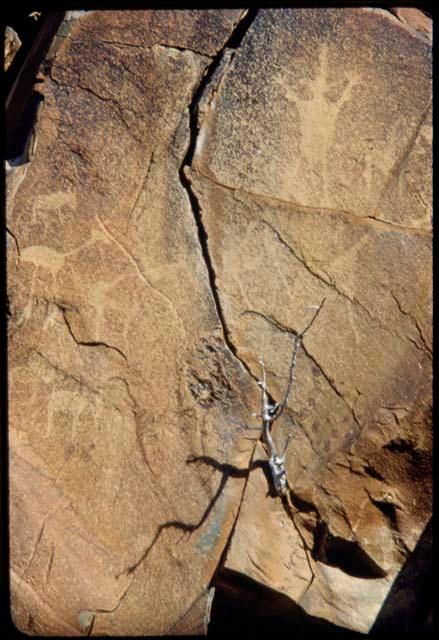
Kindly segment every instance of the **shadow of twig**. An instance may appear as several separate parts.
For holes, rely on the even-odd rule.
[[[122,574],[128,575],[134,572],[147,557],[160,537],[163,531],[172,528],[181,530],[183,533],[182,539],[187,533],[189,538],[191,534],[202,526],[210,515],[223,491],[229,477],[244,478],[254,469],[261,466],[269,479],[268,473],[265,469],[266,466],[265,461],[254,461],[246,469],[240,469],[227,463],[222,463],[209,456],[198,456],[186,459],[187,464],[203,463],[208,465],[221,472],[222,476],[219,486],[205,511],[198,522],[194,523],[187,523],[177,520],[172,520],[164,523],[159,526],[153,539],[138,560],[132,565],[117,575],[118,579]]]

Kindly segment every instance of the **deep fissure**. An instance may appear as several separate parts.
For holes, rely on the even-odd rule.
[[[216,310],[222,329],[225,342],[232,354],[236,357],[247,372],[254,378],[248,366],[238,355],[237,350],[231,339],[229,331],[222,307],[216,283],[216,276],[208,248],[208,234],[202,220],[201,206],[189,180],[185,173],[185,168],[191,166],[194,155],[199,132],[198,113],[198,105],[209,82],[220,64],[224,51],[228,49],[237,50],[257,15],[258,9],[249,9],[236,25],[228,39],[209,64],[193,95],[189,108],[189,124],[190,138],[188,148],[182,162],[179,172],[180,180],[187,193],[197,228],[201,251],[206,268],[210,287]]]

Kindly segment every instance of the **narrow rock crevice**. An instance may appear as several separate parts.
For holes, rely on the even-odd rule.
[[[306,594],[310,588],[314,581],[316,576],[311,560],[310,555],[310,550],[308,546],[305,538],[301,530],[294,517],[295,513],[299,513],[293,508],[293,504],[289,499],[287,494],[281,497],[282,504],[287,515],[292,523],[295,530],[301,541],[302,546],[306,559],[310,573],[310,578],[307,586],[304,592],[302,593],[301,598],[303,598]],[[289,496],[291,500],[291,488]]]
[[[294,337],[297,333],[293,329],[283,324],[270,314],[263,313],[259,311],[252,309],[247,309],[240,313],[240,317],[245,315],[259,317],[270,324],[274,328],[284,333],[287,333]]]
[[[338,388],[334,380],[322,367],[312,354],[308,351],[303,342],[302,341],[301,346],[305,354],[319,370],[328,384],[339,398],[346,404],[352,414],[355,423],[360,431],[362,427],[354,411],[354,406],[350,404],[342,392]],[[240,315],[253,315],[261,318],[273,327],[281,332],[290,334],[291,335],[297,335],[297,332],[281,323],[275,318],[271,316],[255,310],[246,310]]]
[[[103,347],[112,350],[116,352],[127,362],[129,362],[125,354],[117,347],[108,344],[102,341],[82,341],[77,338],[74,333],[70,323],[67,317],[67,313],[70,309],[60,306],[58,302],[54,304],[61,310],[64,321],[70,334],[74,341],[78,346],[91,347]]]
[[[81,390],[86,389],[93,395],[98,396],[100,392],[95,388],[89,385],[85,380],[74,375],[66,371],[57,365],[52,362],[42,353],[36,349],[33,348],[29,350],[37,354],[46,364],[58,373],[63,376],[64,379],[71,380],[78,384]]]
[[[212,56],[211,56],[200,50],[193,48],[185,46],[179,46],[175,44],[170,45],[165,42],[158,42],[148,47],[144,47],[142,48],[150,49],[159,48],[166,49],[170,51],[174,51],[178,53],[184,52],[188,52],[204,58],[210,58],[212,61]]]
[[[188,52],[206,58],[212,59],[212,56],[208,55],[205,51],[199,50],[193,47],[187,46],[180,46],[176,44],[169,44],[166,42],[157,42],[147,45],[100,38],[95,40],[96,43],[109,45],[120,48],[125,48],[144,51],[150,51],[159,48],[166,49],[180,53],[183,52]],[[75,44],[80,45],[89,45],[90,43],[86,40],[80,40],[75,38]],[[69,35],[64,37],[69,38]]]
[[[19,256],[21,255],[19,245],[18,240],[15,234],[6,226],[6,232],[11,236],[15,243],[18,255]]]
[[[240,363],[253,379],[254,377],[248,366],[238,355],[237,349],[232,340],[221,303],[216,280],[216,276],[208,246],[208,234],[202,220],[201,206],[185,170],[191,167],[195,151],[199,132],[198,107],[207,86],[221,62],[224,51],[228,49],[237,50],[257,15],[258,9],[249,9],[235,27],[228,40],[212,59],[212,61],[208,66],[203,77],[196,88],[189,106],[189,131],[190,135],[188,147],[179,170],[180,181],[186,191],[197,228],[201,251],[208,275],[208,279],[218,318],[221,325],[225,343],[232,354]]]
[[[326,214],[340,218],[349,223],[359,226],[371,227],[377,230],[381,230],[391,232],[408,234],[421,237],[431,237],[431,230],[415,227],[407,226],[388,221],[372,216],[367,215],[363,216],[357,214],[352,211],[328,207],[318,207],[307,205],[297,202],[276,197],[270,194],[249,191],[239,187],[225,184],[210,175],[203,174],[198,167],[192,170],[198,177],[232,193],[235,200],[245,205],[245,201],[239,198],[239,194],[255,200],[256,202],[260,201],[285,207],[294,212],[316,214]]]
[[[131,586],[132,581],[131,580],[119,598],[118,601],[114,607],[110,609],[99,608],[93,609],[85,609],[81,611],[78,617],[78,620],[81,630],[88,635],[90,635],[92,631],[96,618],[96,614],[111,614],[115,612],[121,604],[126,596]]]
[[[140,118],[139,114],[129,108],[125,107],[116,99],[109,96],[102,95],[95,89],[86,86],[80,83],[70,84],[56,80],[50,70],[49,76],[52,83],[58,87],[65,88],[75,91],[82,91],[91,96],[99,101],[113,106],[120,121],[138,145],[143,146],[144,140],[136,134],[136,132],[125,117],[124,112],[127,111],[131,112],[135,118]]]
[[[123,352],[118,348],[101,341],[80,341],[76,340],[76,341],[79,346],[90,347],[104,347],[104,348],[116,351],[126,362],[128,362],[127,358]]]
[[[271,230],[278,240],[297,261],[301,263],[308,272],[319,280],[325,285],[333,289],[339,295],[353,305],[356,309],[364,312],[369,319],[381,329],[389,333],[392,337],[396,337],[401,339],[406,338],[422,351],[422,348],[412,339],[405,335],[400,335],[395,333],[380,320],[371,313],[365,304],[360,301],[357,297],[351,297],[337,286],[337,284],[331,276],[318,270],[307,261],[299,245],[293,247],[287,242],[273,225],[265,220],[260,221]],[[390,293],[395,300],[401,313],[410,317],[416,328],[419,334],[425,349],[431,357],[432,353],[424,338],[417,322],[409,313],[403,311],[398,301],[392,292]]]
[[[384,219],[379,216],[380,206],[384,196],[394,180],[399,178],[401,171],[409,158],[421,133],[421,130],[428,116],[432,102],[431,96],[424,111],[421,116],[410,137],[407,144],[402,150],[400,155],[395,160],[394,164],[388,173],[387,178],[378,196],[374,210],[366,217],[370,219],[375,219],[390,225],[393,226],[398,226],[391,221]]]
[[[362,430],[362,426],[355,412],[354,405],[351,405],[343,394],[337,387],[333,378],[329,376],[315,358],[309,352],[306,348],[302,342],[303,350],[307,356],[314,364],[318,368],[329,385],[340,399],[343,401],[350,411],[352,415],[354,422],[360,432]]]
[[[106,44],[122,48],[128,48],[141,50],[145,51],[157,45],[145,46],[142,44],[138,44],[120,41],[112,40],[101,38],[96,38],[95,41],[98,44]],[[90,43],[86,40],[81,40],[75,37],[75,44],[80,45],[89,45]],[[69,34],[63,37],[66,39],[70,39]]]
[[[422,332],[418,322],[416,318],[402,307],[401,303],[391,290],[390,293],[396,304],[400,313],[405,316],[409,318],[418,334],[422,342],[424,349],[418,346],[416,342],[412,340],[420,350],[424,350],[428,353],[431,358],[432,356],[432,350],[424,336]]]
[[[342,392],[338,389],[333,378],[324,370],[319,362],[310,353],[306,348],[303,343],[301,345],[303,350],[306,355],[313,363],[317,367],[328,384],[333,390],[338,397],[342,399],[352,412],[352,407],[348,403]]]
[[[50,576],[53,565],[54,558],[55,552],[55,546],[53,542],[52,543],[51,548],[51,552],[48,564],[44,581],[44,588],[45,590]]]
[[[349,295],[338,288],[336,283],[329,275],[325,273],[325,277],[307,262],[300,247],[294,248],[288,243],[286,241],[275,227],[265,220],[261,220],[262,224],[266,225],[274,234],[277,238],[281,245],[285,247],[294,258],[303,265],[308,272],[319,280],[325,285],[331,287],[339,295],[355,306],[359,307],[365,312],[369,319],[378,324],[382,327],[382,325],[358,299],[352,299]]]

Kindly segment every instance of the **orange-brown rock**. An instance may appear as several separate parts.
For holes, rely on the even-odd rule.
[[[225,566],[287,595],[309,614],[361,632],[370,629],[398,571],[416,544],[431,514],[431,46],[386,11],[371,9],[261,10],[235,55],[202,117],[195,156],[188,174],[200,204],[222,306],[236,351],[257,377],[259,354],[268,365],[270,394],[279,401],[286,383],[291,351],[291,334],[305,326],[311,312],[306,308],[326,298],[324,309],[306,338],[298,361],[297,386],[283,425],[276,423],[274,433],[281,444],[292,427],[294,436],[287,457],[293,516],[263,492],[264,474],[251,475]]]
[[[291,604],[291,613],[361,632],[371,629],[404,563],[417,544],[431,515],[431,45],[423,35],[383,9],[259,9],[252,22],[243,11],[89,12],[79,17],[56,53],[43,89],[45,98],[34,159],[8,174],[9,405],[12,614],[21,631],[45,634],[205,634],[213,594],[211,581],[218,567],[263,585]],[[286,465],[291,489],[284,501],[272,496],[263,467],[254,464],[245,482],[245,468],[266,458],[256,432],[245,433],[235,422],[257,424],[259,357],[266,362],[269,395],[280,401],[287,381],[294,333],[305,327],[312,310],[325,297],[324,307],[305,338],[297,360],[297,378],[287,409],[272,431],[280,449],[292,430]]]
[[[156,536],[159,526],[175,520],[187,525],[200,521],[219,486],[221,474],[203,464],[187,464],[188,458],[203,454],[246,467],[252,448],[229,418],[242,419],[247,398],[256,398],[251,379],[224,342],[188,196],[178,174],[190,139],[188,107],[214,52],[228,39],[243,11],[179,12],[92,12],[80,17],[59,49],[44,87],[45,104],[39,127],[36,151],[31,163],[16,168],[10,177],[8,201],[8,239],[10,323],[9,331],[11,562],[12,615],[17,626],[27,633],[73,635],[85,632],[138,635],[167,633],[188,624],[190,610],[201,612],[188,629],[199,633],[211,602],[208,586],[229,535],[243,488],[243,478],[229,484],[202,525],[189,538],[181,527],[165,527],[145,560],[129,574]],[[174,49],[191,45],[193,32],[197,51]],[[151,22],[158,41],[149,41]]]

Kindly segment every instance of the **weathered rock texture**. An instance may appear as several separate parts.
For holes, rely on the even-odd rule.
[[[306,326],[307,306],[327,297],[324,311],[306,339],[298,367],[298,388],[287,419],[295,422],[294,440],[289,448],[288,469],[295,512],[295,528],[278,502],[264,496],[265,477],[261,471],[251,474],[226,565],[290,596],[308,613],[360,631],[368,631],[399,568],[421,534],[430,513],[431,237],[431,111],[430,48],[388,13],[376,10],[307,10],[261,11],[229,66],[201,124],[193,167],[189,174],[200,203],[222,305],[236,350],[257,376],[257,356],[261,353],[270,371],[270,390],[275,398],[281,397],[290,358],[290,333]],[[279,441],[286,437],[288,424],[277,427]]]
[[[95,12],[81,16],[59,48],[44,86],[45,103],[33,162],[15,170],[8,182],[9,384],[12,614],[17,625],[26,632],[74,634],[204,633],[212,595],[209,584],[230,539],[224,566],[290,598],[293,609],[350,629],[366,632],[374,623],[394,581],[431,517],[431,51],[429,42],[390,13],[374,9],[261,9],[251,22],[243,11]],[[261,468],[229,480],[222,492],[224,463],[243,469],[265,454],[234,421],[248,421],[259,406],[258,357],[266,360],[270,395],[279,400],[286,383],[293,333],[306,325],[311,310],[325,296],[327,302],[300,351],[294,394],[273,435],[280,444],[293,428],[288,454],[289,507],[267,494],[267,479]],[[201,523],[190,535],[183,526]]]
[[[92,13],[79,19],[58,52],[44,87],[45,100],[35,157],[12,176],[8,201],[10,330],[9,341],[10,432],[11,576],[13,618],[22,630],[54,634],[80,634],[94,618],[93,633],[132,634],[168,633],[203,598],[209,605],[208,586],[230,532],[240,500],[244,479],[231,482],[202,526],[183,542],[181,528],[165,528],[145,561],[128,574],[165,522],[198,523],[217,489],[222,476],[204,465],[187,465],[187,458],[203,454],[246,467],[251,453],[251,442],[240,441],[241,431],[228,418],[243,418],[256,398],[253,382],[224,342],[188,196],[178,174],[190,140],[188,107],[213,54],[229,37],[242,11],[128,13]],[[195,45],[198,52],[175,49]]]

